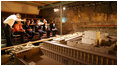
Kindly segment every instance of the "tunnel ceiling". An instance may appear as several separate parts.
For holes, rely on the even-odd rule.
[[[72,3],[77,1],[15,1],[18,2],[30,5],[37,6],[38,6],[39,9],[44,9],[45,8],[58,6],[61,4],[63,4],[61,5]]]

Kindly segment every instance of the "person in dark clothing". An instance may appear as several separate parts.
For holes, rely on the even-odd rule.
[[[35,24],[34,19],[31,19],[30,25],[31,24]]]
[[[32,30],[35,31],[35,24],[34,19],[31,19],[30,25]]]
[[[32,39],[35,34],[31,28],[30,24],[30,20],[28,20],[25,26],[26,33],[28,33],[31,37],[28,39]]]
[[[43,20],[43,24],[44,22],[43,27],[43,31],[46,31],[47,29],[47,22],[44,18]]]
[[[56,36],[57,30],[56,26],[55,28],[54,26],[52,30],[53,36]],[[55,24],[54,23],[54,25],[55,25]]]
[[[47,38],[50,38],[50,31],[51,33],[50,28],[48,23],[47,25],[47,30],[46,28],[47,34]]]
[[[57,29],[55,24],[54,24],[52,20],[50,24],[50,29],[54,37],[55,36],[56,36]]]
[[[50,25],[50,29],[52,32],[53,26],[53,21],[51,21]]]
[[[9,46],[13,46],[12,43],[12,30],[8,24],[4,24],[4,29],[5,37],[7,41],[7,48]]]
[[[51,37],[50,36],[50,28],[49,24],[48,24],[46,19],[43,19],[43,24],[44,22],[43,29],[44,30],[45,30],[47,34],[47,38]]]
[[[35,32],[39,32],[40,38],[43,36],[43,32],[42,27],[43,26],[39,25],[39,21],[37,21],[35,25]]]
[[[43,28],[44,33],[46,30],[45,24],[43,24],[42,26]]]

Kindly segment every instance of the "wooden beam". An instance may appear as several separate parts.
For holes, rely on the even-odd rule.
[[[0,12],[12,13],[16,13],[28,15],[39,15],[37,14],[32,14],[28,13],[16,12],[12,12],[6,11],[2,11]],[[22,15],[21,14],[21,16],[22,16]]]
[[[78,2],[76,1],[61,1],[58,3],[51,4],[47,6],[43,6],[40,8],[38,9],[42,9],[52,7],[59,6],[60,4],[64,5],[65,4],[73,3],[74,2]]]
[[[62,15],[63,9],[62,8],[62,4],[60,4],[60,35],[62,35],[62,17],[63,13]]]
[[[17,1],[19,2],[31,5],[40,6],[45,6],[43,5],[39,5],[41,4],[31,2],[25,1]]]
[[[27,43],[23,43],[23,44],[16,45],[8,47],[2,48],[0,49],[3,50],[4,50],[12,48],[15,46],[18,46],[23,45],[21,46],[27,45]],[[33,43],[37,43],[50,40],[53,38],[47,38],[49,39],[44,39],[31,42],[33,45]]]
[[[39,1],[42,3],[49,4],[53,4],[47,1]]]
[[[27,1],[29,2],[36,3],[44,6],[48,4],[44,3],[43,3],[39,1]]]

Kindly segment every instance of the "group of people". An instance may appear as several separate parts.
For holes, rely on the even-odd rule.
[[[43,36],[43,34],[46,34],[48,38],[50,37],[50,33],[52,32],[52,36],[56,36],[57,29],[55,24],[53,23],[53,19],[49,24],[46,19],[43,19],[42,23],[40,19],[39,19],[35,21],[34,20],[34,19],[29,20],[31,19],[21,19],[21,15],[19,14],[13,14],[15,15],[10,15],[4,22],[5,28],[4,26],[5,36],[7,40],[7,46],[12,46],[12,40],[13,34],[17,35],[17,34],[21,36],[21,41],[23,44],[24,40],[25,39],[23,39],[26,35],[30,41],[34,36],[35,35],[39,35],[40,36],[39,38],[40,40]]]

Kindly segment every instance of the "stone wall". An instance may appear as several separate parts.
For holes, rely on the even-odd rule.
[[[75,2],[70,4],[64,5],[63,6],[67,8],[65,9],[67,10],[63,11],[63,17],[64,15],[67,19],[68,20],[64,23],[63,24],[63,34],[66,34],[75,32],[79,31],[92,30],[98,30],[102,32],[107,32],[111,34],[112,35],[116,35],[117,33],[117,26],[116,28],[117,24],[117,2],[115,1],[107,2],[109,1],[101,2],[97,2],[99,1],[94,2],[90,1],[92,2],[84,2],[80,1],[82,2]],[[60,20],[59,15],[60,15],[59,12],[54,12],[53,10],[54,8],[48,8],[46,9],[40,10],[40,11],[39,15],[45,18],[50,22],[50,20],[54,20],[57,26],[58,30],[59,33],[59,18]],[[55,7],[55,8],[59,8],[60,7]]]

